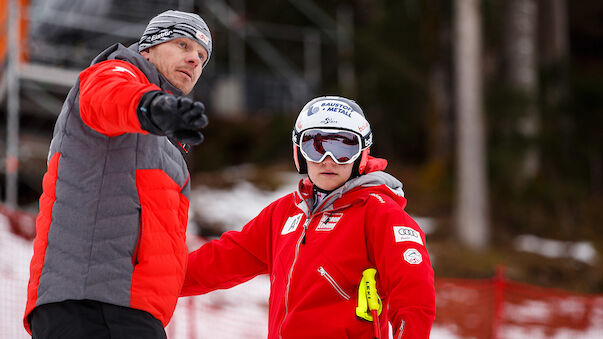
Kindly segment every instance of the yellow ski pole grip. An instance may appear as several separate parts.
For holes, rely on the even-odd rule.
[[[375,277],[377,270],[370,268],[363,271],[363,276],[362,280],[365,285],[366,298],[368,306],[370,313],[374,331],[374,339],[380,339],[380,333],[379,314],[381,313],[382,307],[381,299],[379,297],[377,293]]]
[[[368,321],[372,321],[372,317],[369,311],[367,302],[366,291],[366,285],[365,280],[366,280],[363,276],[359,285],[358,296],[358,305],[356,308],[356,315],[361,318]]]
[[[380,315],[382,311],[382,304],[377,292],[376,287],[375,276],[377,271],[373,268],[369,268],[363,272],[358,292],[358,305],[356,308],[356,315],[359,317],[368,321],[373,321],[373,318],[371,310],[377,310],[377,313]]]
[[[363,271],[363,280],[365,280],[366,288],[366,296],[368,304],[369,310],[377,310],[378,314],[380,314],[382,310],[382,305],[381,300],[377,293],[375,277],[377,271],[373,268],[370,268]]]

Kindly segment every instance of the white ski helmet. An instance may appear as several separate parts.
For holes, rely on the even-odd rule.
[[[323,96],[310,100],[301,110],[295,123],[292,134],[294,162],[299,173],[303,174],[307,173],[307,164],[301,152],[301,136],[304,131],[311,129],[319,129],[326,130],[330,129],[350,131],[358,135],[361,143],[361,154],[354,163],[354,168],[352,173],[352,177],[363,174],[372,142],[372,134],[369,122],[367,121],[361,108],[356,102],[350,99],[338,96]]]

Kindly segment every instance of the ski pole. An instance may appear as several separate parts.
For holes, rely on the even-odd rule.
[[[378,318],[382,310],[382,302],[377,292],[376,285],[375,276],[377,272],[375,268],[370,268],[363,271],[358,291],[358,305],[356,308],[356,316],[373,323],[375,339],[379,339],[380,335],[380,327]]]
[[[377,311],[377,310],[372,309],[374,310],[371,310],[373,318],[373,324],[375,336],[375,339],[379,339],[380,331],[380,326]]]
[[[358,291],[358,305],[356,308],[356,316],[373,323],[375,338],[379,339],[380,335],[380,327],[378,318],[382,310],[382,302],[377,292],[376,285],[375,276],[377,272],[375,268],[370,268],[363,271]]]
[[[377,293],[375,277],[377,270],[371,268],[363,271],[363,277],[365,281],[366,287],[366,296],[368,303],[368,307],[372,314],[375,339],[379,339],[380,335],[379,315],[380,303],[380,299]]]

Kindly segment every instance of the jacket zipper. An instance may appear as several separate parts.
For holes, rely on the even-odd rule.
[[[142,222],[142,212],[140,208],[139,210],[139,224],[138,226],[139,230],[138,237],[132,260],[133,266],[135,266],[139,264],[138,257],[140,248],[142,240],[143,227]]]
[[[402,319],[401,324],[396,339],[401,339],[404,331],[405,325],[405,321],[403,320]]]
[[[311,219],[307,219],[303,226],[304,230],[303,232],[303,236],[301,244],[305,244],[306,243],[308,227],[309,221]]]
[[[308,225],[311,220],[310,218],[305,221],[302,233],[302,236],[298,240],[296,245],[294,259],[289,272],[287,280],[284,302],[285,302],[285,313],[281,322],[279,329],[279,338],[283,339],[281,333],[283,324],[288,314],[288,303],[289,293],[292,275],[294,267],[298,258],[301,243],[305,240],[305,236]]]
[[[350,296],[341,288],[333,278],[324,268],[324,267],[320,266],[317,271],[329,282],[339,295],[341,295],[345,300],[349,300]]]

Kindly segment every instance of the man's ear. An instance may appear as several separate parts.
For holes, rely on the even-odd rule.
[[[146,49],[141,51],[140,50],[140,54],[148,60],[149,60],[149,48]]]

